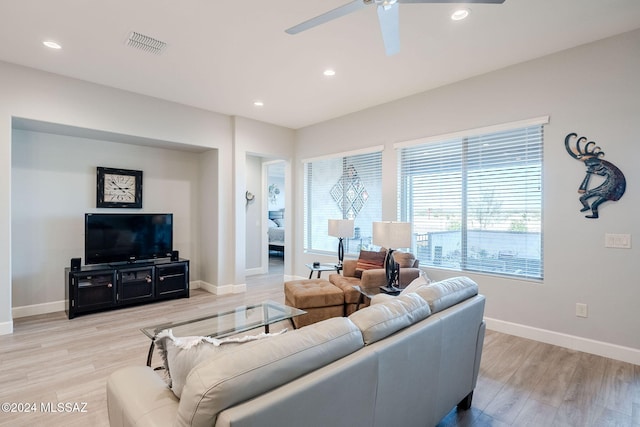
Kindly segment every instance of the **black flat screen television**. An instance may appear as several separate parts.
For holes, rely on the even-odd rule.
[[[142,214],[116,214],[86,213],[85,218],[85,264],[101,264],[131,262],[169,257],[173,248],[173,214]]]

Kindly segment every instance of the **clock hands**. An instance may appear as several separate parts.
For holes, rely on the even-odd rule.
[[[111,183],[120,190],[124,192],[131,189],[129,187],[123,188],[118,185],[113,179],[111,182]]]

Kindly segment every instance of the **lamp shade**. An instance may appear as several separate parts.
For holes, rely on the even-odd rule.
[[[342,219],[328,219],[328,235],[330,236],[342,238],[349,238],[353,237],[354,233],[354,220]]]
[[[407,248],[411,247],[412,240],[411,229],[411,223],[407,222],[399,222],[390,221],[386,222],[373,222],[373,237],[372,244],[383,247],[388,249]]]

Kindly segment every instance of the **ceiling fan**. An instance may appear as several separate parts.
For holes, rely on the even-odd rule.
[[[377,8],[378,17],[386,52],[388,56],[398,53],[400,48],[399,31],[399,16],[398,9],[399,3],[466,3],[502,4],[505,0],[468,0],[464,1],[456,0],[353,0],[351,2],[303,22],[284,31],[289,34],[296,34],[363,8],[369,5],[375,4]]]

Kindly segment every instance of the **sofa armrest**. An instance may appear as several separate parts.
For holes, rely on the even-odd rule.
[[[362,271],[361,286],[365,288],[380,286],[387,286],[386,279],[385,269],[371,269]],[[399,275],[400,287],[404,287],[411,283],[412,281],[420,276],[421,272],[420,268],[400,268]]]
[[[179,400],[173,393],[162,378],[152,369],[146,366],[127,366],[116,371],[110,375],[107,381],[107,403],[109,423],[111,427],[144,426],[156,426],[171,423],[176,419],[179,404]]]
[[[405,287],[411,283],[414,280],[420,276],[421,272],[420,268],[401,268],[399,272],[399,277],[400,287]]]
[[[361,287],[368,288],[387,285],[385,269],[370,269],[368,270],[363,270],[361,278]]]
[[[357,260],[344,260],[343,263],[343,276],[348,277],[355,277],[355,273],[357,264]]]

